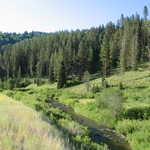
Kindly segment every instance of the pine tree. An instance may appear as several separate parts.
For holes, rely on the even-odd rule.
[[[21,67],[19,65],[19,68],[17,76],[18,79],[21,79],[21,75],[22,77],[21,72]]]
[[[148,14],[148,12],[149,14],[148,9],[146,5],[144,8],[143,15],[144,13],[144,20],[147,20]]]
[[[33,60],[34,62],[33,58],[33,54],[32,51],[29,57],[29,70],[30,74],[29,72],[31,78],[32,76],[33,78]]]
[[[103,76],[107,77],[106,76],[110,75],[112,66],[110,65],[112,65],[111,61],[112,63],[111,57],[112,59],[111,55],[111,51],[110,46],[111,48],[111,42],[113,35],[115,29],[113,24],[111,23],[109,23],[106,27],[104,36],[100,52],[100,57],[101,57],[103,72],[102,70]]]
[[[138,44],[138,33],[136,30],[136,32],[132,39],[132,46],[131,50],[132,52],[132,56],[130,57],[132,57],[131,61],[132,69],[135,70],[137,66],[137,62],[138,50],[139,50],[138,47],[139,49]]]
[[[109,39],[108,35],[105,34],[104,37],[103,41],[100,55],[102,63],[102,67],[103,69],[102,70],[103,74],[105,77],[110,74],[110,58],[109,51],[110,53],[109,43]]]
[[[39,79],[42,75],[42,71],[41,62],[39,60],[36,65],[36,75]]]
[[[112,40],[110,42],[110,54],[111,64],[112,68],[114,68],[118,67],[119,62],[120,52],[121,47],[120,44],[121,46],[120,42],[121,42],[120,30],[116,31],[113,35]]]
[[[55,79],[54,70],[54,59],[53,54],[50,59],[49,68],[49,79],[50,83],[53,83]]]
[[[122,36],[121,46],[120,57],[120,64],[121,72],[125,72],[129,67],[130,63],[130,59],[131,53],[130,55],[131,51],[130,52],[131,44],[131,30],[130,21],[128,17],[125,21],[124,19],[123,27]]]
[[[66,70],[63,60],[60,65],[59,72],[58,71],[58,76],[57,87],[58,89],[63,88],[66,86],[66,80],[67,82],[66,77]]]
[[[86,69],[87,71],[88,69],[89,63],[88,59],[89,53],[88,45],[86,39],[84,39],[86,38],[82,39],[79,45],[78,56],[79,65],[78,72],[79,76],[79,80],[81,80],[83,75]]]

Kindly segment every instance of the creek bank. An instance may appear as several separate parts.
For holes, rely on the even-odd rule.
[[[103,126],[97,124],[96,122],[89,118],[79,114],[75,113],[74,109],[68,106],[63,104],[58,101],[53,101],[49,102],[50,106],[54,108],[57,108],[65,112],[70,114],[72,119],[76,122],[77,122],[82,125],[88,128],[89,132],[89,135],[93,142],[100,144],[104,143],[108,145],[109,149],[114,150],[131,150],[131,148],[128,142],[126,141],[124,136],[122,135],[118,135],[113,129]]]

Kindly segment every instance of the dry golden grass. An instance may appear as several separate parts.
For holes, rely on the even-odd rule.
[[[63,140],[58,137],[59,135],[55,128],[42,120],[40,114],[18,102],[11,100],[12,99],[5,96],[1,95],[0,96],[0,150],[65,150],[69,149],[65,147],[64,146]]]

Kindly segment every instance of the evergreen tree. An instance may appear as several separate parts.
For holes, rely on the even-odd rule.
[[[132,54],[131,65],[133,70],[135,70],[137,66],[137,62],[138,50],[138,33],[135,33],[135,34],[132,39],[132,47],[131,51],[132,49]]]
[[[148,10],[147,6],[144,6],[144,11],[143,12],[144,16],[144,20],[147,20],[148,14],[149,13]]]
[[[30,77],[33,77],[34,72],[33,71],[33,65],[34,59],[33,58],[33,54],[32,51],[29,57],[29,71]]]
[[[60,65],[59,72],[58,71],[58,76],[57,87],[58,89],[63,88],[66,86],[66,80],[67,82],[66,75],[66,70],[63,60]]]
[[[82,39],[79,45],[78,57],[79,65],[78,72],[79,76],[79,80],[81,80],[83,75],[86,69],[87,71],[88,69],[89,63],[88,59],[89,53],[88,44],[85,38],[83,39]]]
[[[53,83],[55,79],[54,68],[54,58],[52,54],[49,65],[49,79],[50,83]]]
[[[101,58],[103,70],[102,72],[105,77],[109,75],[110,75],[111,71],[111,66],[112,68],[111,64],[112,66],[111,60],[112,62],[111,57],[112,59],[111,54],[111,49],[110,51],[111,44],[110,46],[111,42],[113,36],[114,30],[115,29],[113,24],[111,23],[109,23],[106,27],[104,36],[101,48],[100,56]]]
[[[20,66],[18,71],[17,78],[20,79],[21,79],[21,75],[22,77],[21,72],[21,68]]]

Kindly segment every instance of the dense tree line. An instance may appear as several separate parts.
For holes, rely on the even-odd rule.
[[[82,80],[84,72],[88,71],[91,75],[92,74],[99,72],[104,76],[109,76],[116,67],[119,67],[122,72],[126,71],[130,69],[136,69],[137,65],[142,62],[150,60],[150,22],[148,19],[148,10],[146,6],[144,9],[144,17],[141,17],[137,14],[133,15],[130,17],[124,17],[123,14],[116,24],[111,22],[104,26],[100,26],[96,28],[92,28],[87,30],[78,30],[69,32],[67,31],[58,32],[54,33],[44,34],[23,40],[12,45],[6,45],[0,55],[0,76],[9,78],[11,77],[15,78],[19,76],[24,77],[48,77],[51,82],[59,81],[58,88],[64,87],[67,79],[75,79]]]
[[[21,41],[26,39],[33,38],[35,36],[42,35],[40,34],[45,34],[47,33],[33,31],[28,33],[26,30],[24,33],[17,33],[13,32],[15,33],[0,32],[0,50],[3,50],[3,46],[10,44],[14,44]]]
[[[12,46],[6,46],[4,51],[1,54],[1,68],[5,69],[8,77],[17,77],[19,72],[21,72],[21,76],[28,76],[32,77],[35,76],[39,77],[48,76],[54,76],[50,79],[56,80],[58,76],[59,69],[63,60],[66,70],[66,76],[72,76],[76,75],[81,78],[84,72],[87,70],[91,73],[94,73],[100,70],[100,61],[99,59],[100,47],[102,39],[101,35],[104,30],[103,26],[98,28],[93,28],[89,30],[85,30],[81,31],[80,30],[69,32],[66,31],[64,32],[53,33],[32,38],[33,39],[27,39],[17,43]]]

